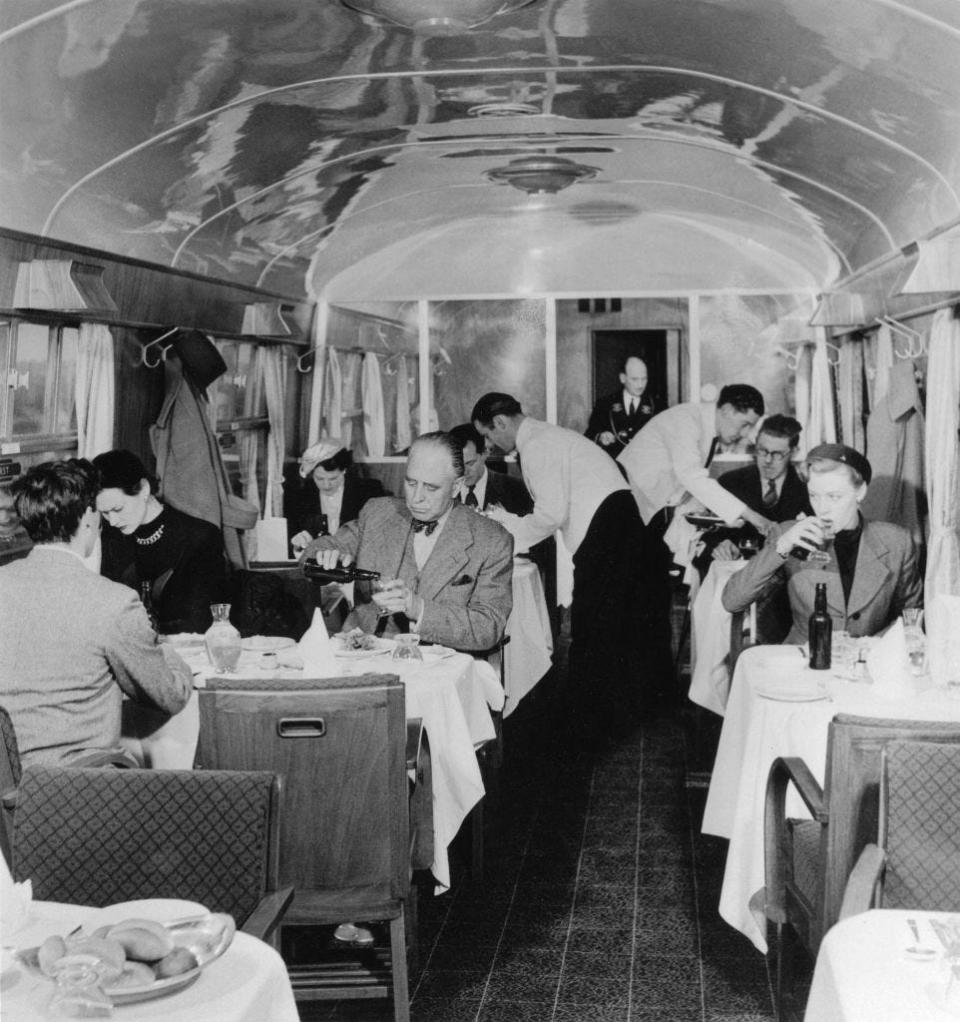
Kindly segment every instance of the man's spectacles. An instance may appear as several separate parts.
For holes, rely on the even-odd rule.
[[[766,459],[768,458],[777,462],[781,462],[790,455],[791,451],[772,451],[763,447],[757,447],[754,452],[760,457]]]

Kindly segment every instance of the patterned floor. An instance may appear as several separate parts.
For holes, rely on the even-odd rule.
[[[411,1016],[420,1022],[773,1022],[772,993],[765,958],[719,918],[716,909],[726,843],[698,833],[705,791],[688,783],[691,769],[710,752],[692,746],[703,739],[703,729],[691,727],[688,711],[665,714],[591,754],[574,755],[571,749],[552,746],[546,737],[553,732],[549,681],[506,722],[506,754],[499,805],[488,812],[486,878],[473,883],[455,853],[452,892],[421,900],[421,968],[411,980]],[[390,1020],[393,1016],[387,1001],[302,1006],[302,1019]]]

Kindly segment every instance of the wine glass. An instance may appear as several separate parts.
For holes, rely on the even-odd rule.
[[[925,653],[925,647],[924,634],[922,630],[923,612],[921,608],[905,608],[902,613],[905,639],[912,672],[916,676],[923,672]]]

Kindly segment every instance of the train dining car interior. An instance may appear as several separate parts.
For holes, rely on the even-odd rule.
[[[936,939],[960,911],[960,893],[895,898],[894,751],[857,776],[878,807],[837,863],[831,805],[846,784],[843,715],[891,724],[890,741],[960,741],[960,457],[960,3],[944,0],[2,0],[0,25],[0,579],[33,553],[14,503],[23,479],[42,463],[130,451],[159,482],[163,502],[221,528],[226,580],[214,602],[231,602],[245,656],[267,657],[279,688],[274,648],[248,642],[280,636],[308,652],[353,622],[353,588],[306,579],[298,555],[328,528],[321,476],[360,479],[366,496],[415,501],[417,437],[466,424],[482,428],[463,450],[530,494],[507,528],[532,509],[549,523],[530,550],[517,543],[507,635],[484,661],[478,639],[429,669],[485,679],[494,689],[454,760],[455,729],[408,683],[405,711],[420,699],[433,762],[432,838],[406,896],[406,965],[387,915],[311,916],[296,894],[271,943],[287,965],[297,1008],[277,1014],[291,987],[251,1008],[203,991],[221,968],[256,971],[253,938],[244,933],[190,985],[142,1004],[161,1018],[404,1020],[450,1022],[751,1022],[949,1018],[960,1002],[932,963],[903,965],[908,944],[960,970],[953,943]],[[794,512],[745,539],[744,521],[682,485],[646,512],[640,479],[658,415],[718,405],[695,474],[714,487],[725,471],[798,472],[802,520],[846,499],[815,480],[839,473],[852,496],[854,551],[828,536],[841,619],[833,614],[832,668],[819,675],[795,600],[816,566],[797,557]],[[622,666],[618,683],[602,691],[583,648],[600,649],[605,616],[577,611],[576,504],[596,483],[636,496],[644,552],[625,575],[664,574],[658,616],[634,628],[633,642],[666,653]],[[529,421],[575,432],[604,463],[563,481],[572,502],[553,519],[543,509],[560,464],[536,478],[533,452],[517,457]],[[873,591],[855,608],[873,521],[891,523],[884,550],[905,543],[880,623]],[[296,975],[316,958],[342,974],[393,947],[392,980],[349,979],[328,998]],[[840,909],[847,879],[863,846],[879,846],[888,871],[856,915]],[[39,979],[6,959],[0,993],[26,1019],[43,1018]],[[787,815],[806,818],[776,840],[776,757],[806,760],[811,788],[790,774]],[[948,808],[914,850],[918,864],[936,843],[960,876],[960,835],[948,834]],[[524,426],[499,405],[487,416],[477,401],[489,394],[517,398]],[[406,611],[427,646],[431,607],[415,596]],[[214,747],[202,698],[190,752]],[[938,767],[937,780],[960,809],[960,774]],[[0,649],[0,706],[19,683]],[[757,389],[762,408],[729,402],[734,383]],[[474,794],[438,794],[462,766]],[[737,437],[719,428],[725,413],[749,420]],[[600,734],[588,727],[592,699],[605,701]],[[883,966],[855,957],[876,938]],[[332,505],[335,524],[348,521],[347,496]],[[89,566],[108,574],[106,541]],[[279,826],[296,830],[307,816],[286,812]],[[300,514],[308,492],[323,524]],[[185,618],[165,632],[204,634]],[[622,418],[636,393],[643,422]],[[195,765],[159,755],[145,767]],[[363,801],[362,786],[345,785],[341,799]],[[799,545],[823,548],[826,525]],[[363,670],[397,672],[385,656]],[[196,404],[183,411],[185,378]]]

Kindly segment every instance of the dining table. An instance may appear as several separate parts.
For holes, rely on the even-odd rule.
[[[510,638],[504,650],[504,678],[505,698],[502,717],[508,717],[543,678],[552,665],[553,641],[550,619],[543,583],[537,565],[529,559],[517,556],[514,560],[512,579],[513,606],[506,627],[506,634]]]
[[[161,997],[114,1005],[112,1018],[119,1022],[257,1022],[298,1022],[299,1016],[286,967],[277,950],[249,934],[237,932],[225,953],[205,966],[194,981]],[[27,906],[24,920],[13,933],[4,932],[2,969],[0,973],[0,1018],[5,1022],[51,1022],[48,1008],[54,989],[54,980],[24,965],[13,952],[39,946],[48,936],[66,936],[81,926],[83,933],[93,932],[106,910],[59,902],[33,901]],[[162,900],[129,903],[130,914],[163,923],[175,917],[194,904]]]
[[[903,679],[903,692],[896,698],[882,698],[867,679],[853,680],[848,665],[836,660],[831,671],[811,671],[803,647],[785,645],[748,647],[739,657],[733,676],[705,804],[702,832],[729,840],[719,904],[720,917],[748,937],[760,951],[766,952],[766,923],[760,902],[764,881],[764,802],[768,773],[775,758],[789,756],[802,758],[820,784],[824,782],[829,722],[838,713],[917,720],[960,721],[960,701],[925,675]],[[788,790],[787,813],[793,817],[809,817],[797,793]],[[867,652],[878,639],[865,637],[856,642]]]
[[[379,673],[396,673],[404,685],[407,719],[420,718],[429,738],[431,752],[434,823],[434,861],[431,868],[439,891],[450,888],[449,846],[472,808],[484,797],[485,790],[475,750],[496,736],[491,710],[503,710],[505,692],[491,664],[442,646],[424,646],[422,661],[395,660],[390,655],[392,643],[384,638],[373,651],[341,650],[336,659],[339,676]],[[198,696],[195,690],[185,711],[164,720],[159,728],[136,739],[147,765],[176,769],[192,769],[199,736]],[[242,678],[300,679],[305,671],[284,667],[284,639],[256,636],[245,639],[236,670],[223,676]],[[202,636],[184,633],[169,639],[193,670],[196,689],[202,688],[211,671]],[[286,639],[290,651],[296,645]]]
[[[960,1017],[960,975],[953,975],[954,962],[960,971],[960,958],[950,959],[931,922],[954,927],[960,925],[960,917],[948,913],[897,909],[875,909],[840,920],[826,934],[819,949],[803,1022],[949,1022]]]

